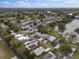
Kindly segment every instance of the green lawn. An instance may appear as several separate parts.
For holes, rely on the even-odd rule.
[[[39,32],[41,32],[45,33],[49,35],[55,36],[57,39],[61,39],[62,37],[62,35],[58,32],[54,30],[55,29],[47,25],[46,26],[42,25],[40,25],[37,27]]]
[[[54,36],[58,39],[61,39],[62,37],[63,36],[56,31],[49,31],[48,34]]]
[[[6,44],[2,41],[0,39],[0,59],[11,59],[12,55],[13,57],[14,55],[10,49],[6,47]]]
[[[75,59],[79,59],[79,46],[77,46],[77,50],[75,51],[74,55],[73,55]]]
[[[63,59],[63,56],[59,56],[55,59]]]

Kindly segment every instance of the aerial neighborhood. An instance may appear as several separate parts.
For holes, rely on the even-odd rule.
[[[51,9],[46,9],[42,10],[38,9],[32,10],[34,9],[27,10],[29,9],[8,9],[8,7],[5,11],[5,9],[0,9],[0,36],[6,44],[10,50],[14,53],[14,57],[13,55],[10,59],[79,59],[79,11],[77,12],[73,10],[74,11],[70,11],[70,10],[60,12],[60,9],[59,11],[55,11]]]

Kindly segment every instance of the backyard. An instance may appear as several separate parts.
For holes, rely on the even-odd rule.
[[[75,55],[73,55],[75,59],[79,59],[79,45],[77,45],[77,49],[74,54]]]

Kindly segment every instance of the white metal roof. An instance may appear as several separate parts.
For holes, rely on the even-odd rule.
[[[43,47],[40,47],[38,48],[33,51],[35,54],[36,55],[38,56],[42,54],[45,50]]]
[[[47,39],[50,41],[53,41],[57,38],[53,36],[49,36]]]
[[[29,39],[28,36],[22,36],[17,39],[22,41],[23,40],[28,40]]]
[[[22,34],[16,34],[15,37],[17,38],[23,36]]]
[[[56,55],[55,55],[51,52],[48,53],[53,56],[48,59],[55,59],[56,57]]]

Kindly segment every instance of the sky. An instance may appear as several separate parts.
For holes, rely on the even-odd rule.
[[[67,8],[65,7],[69,8],[71,7],[74,8],[79,8],[79,0],[0,0],[0,8]]]

